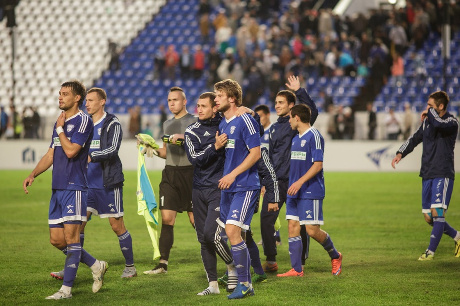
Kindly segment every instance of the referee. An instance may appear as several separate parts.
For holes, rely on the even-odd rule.
[[[174,233],[173,229],[177,213],[187,212],[192,226],[194,226],[192,198],[193,167],[187,157],[183,146],[184,132],[189,125],[197,121],[197,118],[187,112],[186,107],[187,100],[183,89],[179,87],[173,87],[169,89],[168,100],[168,108],[175,117],[164,122],[163,127],[164,131],[169,137],[163,139],[163,147],[157,150],[157,156],[167,160],[165,168],[162,172],[162,179],[159,186],[160,198],[160,207],[162,219],[162,227],[159,241],[160,257],[159,263],[151,270],[145,271],[144,274],[156,274],[167,273],[169,256],[174,240]]]

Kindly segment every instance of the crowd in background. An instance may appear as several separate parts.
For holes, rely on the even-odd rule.
[[[252,107],[257,103],[257,98],[266,94],[273,105],[276,92],[284,87],[285,80],[290,75],[299,75],[304,81],[309,77],[317,78],[323,76],[360,76],[369,77],[377,94],[387,81],[389,75],[393,75],[395,82],[401,82],[404,72],[404,62],[402,58],[409,45],[421,48],[430,31],[440,32],[443,21],[443,1],[431,0],[408,0],[403,8],[381,8],[350,16],[338,16],[329,9],[314,9],[315,0],[293,0],[286,11],[279,17],[281,0],[201,0],[198,15],[202,43],[194,46],[183,46],[181,50],[176,50],[174,45],[162,46],[154,54],[154,78],[199,78],[206,74],[210,86],[220,80],[230,78],[243,85],[245,106]],[[21,115],[10,109],[9,119],[2,118],[2,133],[9,138],[37,138],[40,119],[36,110],[27,107]],[[349,108],[338,106],[322,91],[322,98],[325,103],[324,110],[330,113],[330,135],[336,139],[353,139],[354,129],[354,114]],[[453,33],[460,27],[460,6],[460,0],[451,1],[449,11]],[[109,41],[111,56],[110,69],[119,68],[117,45]],[[423,73],[423,59],[418,58],[421,67],[415,71]],[[130,125],[130,130],[142,130],[142,125],[138,122],[139,128]],[[209,50],[204,51],[204,45],[209,45]],[[2,109],[2,115],[8,113]]]
[[[376,95],[387,81],[389,75],[393,75],[398,82],[404,74],[404,63],[402,58],[408,46],[413,43],[416,49],[421,48],[430,31],[440,32],[443,21],[443,2],[435,0],[406,1],[406,7],[372,9],[367,14],[361,13],[351,16],[339,16],[333,13],[331,9],[314,10],[315,0],[296,0],[291,2],[288,9],[278,18],[281,2],[274,0],[237,0],[225,1],[201,0],[198,12],[199,23],[203,45],[215,40],[205,56],[201,45],[197,45],[193,51],[185,45],[182,50],[175,50],[173,45],[160,48],[155,56],[156,70],[157,75],[166,73],[166,77],[173,78],[178,76],[188,78],[193,70],[195,78],[203,74],[204,67],[208,67],[208,83],[213,84],[222,79],[231,78],[244,85],[245,99],[244,104],[251,108],[257,101],[257,97],[268,91],[271,99],[284,83],[283,81],[290,74],[298,75],[304,78],[327,76],[368,76],[372,79]],[[449,11],[454,32],[460,25],[459,19],[454,17],[460,15],[460,4],[451,2]]]

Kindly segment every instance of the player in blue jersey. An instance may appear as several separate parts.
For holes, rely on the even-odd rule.
[[[302,245],[300,234],[301,225],[305,225],[308,235],[321,244],[328,253],[331,259],[332,265],[332,275],[339,275],[342,270],[342,255],[335,248],[332,241],[327,232],[326,232],[319,227],[324,224],[322,207],[325,194],[325,189],[323,172],[324,140],[318,130],[310,125],[311,116],[309,108],[305,105],[296,105],[291,108],[289,122],[292,129],[299,133],[292,139],[289,178],[289,187],[287,192],[286,211],[286,219],[288,220],[289,238],[289,250],[291,261],[292,269],[287,272],[282,274],[278,274],[278,277],[297,276],[305,275],[301,265]]]
[[[445,220],[445,215],[449,206],[452,193],[455,176],[454,159],[454,151],[459,125],[458,120],[446,110],[450,99],[445,91],[438,91],[431,94],[428,99],[427,107],[422,113],[422,124],[412,136],[400,147],[392,161],[393,168],[419,144],[423,142],[423,148],[420,175],[422,179],[422,212],[427,223],[433,227],[430,237],[430,242],[428,247],[424,253],[419,257],[419,260],[432,260],[443,233],[454,239],[455,243],[455,249],[454,253],[455,257],[460,257],[460,233],[449,225]]]
[[[278,181],[280,200],[278,204],[270,204],[264,199],[261,211],[261,231],[266,262],[263,265],[265,272],[276,272],[278,269],[276,258],[277,253],[274,224],[279,215],[279,210],[286,201],[289,179],[290,151],[291,142],[296,133],[291,127],[289,123],[289,111],[295,105],[297,97],[299,103],[307,105],[311,111],[311,118],[310,125],[314,124],[318,115],[318,111],[315,104],[305,89],[300,87],[300,81],[298,77],[294,76],[290,76],[286,85],[291,90],[283,90],[278,92],[275,101],[275,109],[278,116],[277,120],[270,128],[269,152],[270,158],[274,167]],[[302,254],[302,265],[308,256],[309,242],[309,236],[306,234],[304,226],[301,230],[302,243],[303,247]]]
[[[85,86],[77,81],[70,81],[62,84],[59,93],[59,107],[62,112],[55,123],[50,148],[27,178],[23,181],[23,187],[26,194],[28,193],[27,187],[32,185],[35,178],[53,165],[52,180],[52,194],[49,209],[49,216],[50,240],[51,244],[60,250],[66,255],[64,280],[60,290],[45,299],[66,299],[72,297],[71,291],[80,261],[89,266],[92,271],[94,282],[92,288],[93,292],[98,292],[103,283],[103,278],[107,268],[107,263],[94,258],[81,247],[79,234],[82,222],[86,221],[87,177],[88,154],[93,133],[93,124],[90,118],[79,109],[82,104],[86,94]]]
[[[237,269],[239,282],[233,293],[228,296],[229,299],[241,298],[254,294],[250,277],[250,259],[247,246],[242,237],[242,229],[248,230],[259,195],[260,185],[257,169],[257,162],[261,157],[259,126],[252,116],[245,114],[238,117],[235,116],[237,109],[242,103],[242,88],[235,80],[226,79],[215,84],[216,102],[219,111],[223,113],[224,117],[219,126],[220,135],[224,134],[228,137],[225,149],[225,160],[223,176],[219,181],[218,186],[222,191],[220,206],[220,224],[225,230],[232,247],[232,254]]]
[[[86,98],[86,107],[93,120],[94,126],[94,133],[89,153],[88,176],[89,185],[88,196],[88,221],[92,213],[98,215],[102,218],[108,218],[113,231],[117,235],[121,251],[125,259],[125,267],[121,276],[123,278],[128,278],[137,276],[133,257],[132,238],[129,232],[126,228],[123,219],[124,212],[123,205],[123,186],[124,178],[121,161],[118,152],[120,148],[123,135],[121,125],[117,117],[104,111],[107,98],[106,92],[100,88],[91,88],[88,92]],[[84,229],[86,222],[82,224],[81,239],[84,237]]]

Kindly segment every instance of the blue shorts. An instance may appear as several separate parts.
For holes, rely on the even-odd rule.
[[[299,221],[302,226],[306,224],[311,225],[324,225],[323,216],[322,206],[323,204],[323,200],[313,199],[291,198],[288,197],[286,201],[286,220],[294,220]]]
[[[88,189],[87,207],[87,211],[97,215],[101,218],[106,218],[111,217],[118,218],[124,216],[123,203],[123,190],[120,186],[115,188],[95,189]]]
[[[50,201],[49,210],[49,218],[48,222],[50,227],[62,227],[64,223],[80,223],[87,220],[86,216],[87,210],[86,202],[87,198],[87,191],[73,190],[52,190],[52,196]]]
[[[217,222],[223,227],[225,227],[225,224],[232,224],[238,226],[244,230],[248,230],[250,225],[259,196],[260,190],[258,189],[256,190],[245,191],[237,192],[221,192],[220,211],[220,218]]]
[[[449,205],[453,189],[454,180],[447,178],[436,178],[434,179],[424,179],[422,182],[422,213],[431,213],[431,208],[439,208],[447,211]]]

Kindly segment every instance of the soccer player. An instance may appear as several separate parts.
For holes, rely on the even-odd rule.
[[[289,114],[290,110],[295,104],[297,96],[299,102],[308,106],[311,111],[311,119],[310,124],[313,125],[318,115],[318,111],[315,104],[308,94],[306,89],[300,87],[300,82],[298,77],[294,76],[289,76],[286,85],[290,90],[283,90],[278,92],[275,102],[275,109],[278,116],[277,122],[273,123],[270,129],[269,151],[270,159],[274,167],[276,175],[278,179],[279,195],[280,196],[279,203],[270,204],[265,198],[263,202],[261,212],[261,230],[263,243],[264,253],[266,257],[266,261],[263,265],[265,272],[276,272],[278,269],[276,258],[277,252],[274,225],[279,214],[279,210],[286,201],[289,179],[290,155],[292,138],[296,135],[296,131],[292,130],[289,123]],[[305,258],[308,257],[309,238],[306,234],[302,234],[302,241],[303,248],[302,263],[304,264]],[[303,226],[301,232],[305,232]]]
[[[242,229],[247,230],[250,224],[256,203],[259,197],[260,187],[259,177],[257,171],[257,162],[261,157],[259,126],[251,116],[244,114],[239,117],[234,116],[242,101],[242,88],[235,80],[226,79],[215,84],[216,102],[219,111],[223,113],[224,117],[219,126],[220,135],[227,134],[227,143],[225,149],[225,160],[223,176],[219,181],[218,186],[222,191],[221,195],[219,224],[224,227],[230,243],[233,257],[238,273],[238,284],[233,293],[228,296],[229,299],[241,298],[254,294],[250,277],[250,259],[247,246],[242,237]]]
[[[121,276],[123,278],[128,278],[137,276],[133,257],[132,238],[129,232],[126,228],[123,219],[124,212],[123,205],[123,187],[124,177],[122,169],[122,164],[118,154],[122,139],[123,134],[120,122],[116,116],[105,112],[105,106],[107,98],[106,92],[100,88],[91,88],[88,92],[86,98],[86,106],[88,114],[92,116],[94,127],[94,132],[89,153],[88,176],[89,183],[88,198],[88,206],[87,219],[89,219],[92,213],[98,215],[102,218],[108,218],[113,231],[117,235],[121,251],[125,259],[125,268]],[[83,222],[80,239],[84,239],[84,229],[87,222]]]
[[[261,138],[261,148],[266,148],[268,153],[269,148],[270,130],[271,125],[270,116],[270,108],[266,105],[259,105],[253,110],[258,114],[260,118],[260,122],[264,130],[264,133]],[[281,243],[279,230],[275,230],[275,235],[276,245],[282,244]],[[261,197],[264,198],[265,194],[265,186],[263,186],[261,190]],[[262,238],[258,244],[263,244]],[[278,217],[276,222],[279,222]],[[278,191],[277,194],[278,196]]]
[[[197,102],[198,122],[190,125],[185,132],[185,140],[187,157],[194,167],[193,188],[192,192],[193,212],[198,240],[201,245],[201,256],[210,286],[197,295],[220,294],[217,279],[217,253],[227,265],[229,278],[226,289],[230,291],[236,287],[237,281],[237,273],[229,247],[224,241],[221,236],[222,227],[218,226],[217,220],[220,215],[220,207],[221,192],[218,186],[218,181],[222,176],[224,166],[225,152],[224,148],[228,137],[224,134],[217,136],[219,127],[222,117],[217,111],[214,92],[206,92],[201,94]]]
[[[103,278],[108,266],[106,262],[97,260],[81,248],[79,235],[82,222],[86,221],[87,177],[88,154],[93,132],[93,124],[90,118],[79,109],[82,104],[86,94],[85,86],[77,81],[70,81],[62,84],[59,93],[59,107],[62,111],[55,124],[52,137],[52,141],[49,149],[23,183],[23,190],[28,194],[27,187],[32,185],[35,178],[53,165],[52,180],[52,194],[50,202],[49,213],[50,243],[66,255],[63,283],[60,290],[45,299],[66,299],[72,297],[71,291],[80,260],[91,268],[94,281],[92,288],[93,292],[98,292],[103,283]]]
[[[454,239],[455,243],[455,249],[454,253],[455,257],[460,257],[460,233],[449,225],[445,219],[445,215],[450,203],[455,175],[454,160],[454,149],[458,131],[458,120],[446,110],[449,102],[449,97],[445,91],[437,91],[429,95],[426,108],[421,114],[422,124],[412,136],[400,147],[392,161],[393,168],[419,144],[423,142],[423,148],[420,175],[422,179],[422,212],[427,223],[433,227],[430,237],[430,242],[427,249],[418,259],[422,261],[427,260],[432,260],[438,245],[444,233]]]
[[[174,226],[177,213],[187,212],[189,217],[190,223],[194,226],[192,198],[193,167],[187,158],[183,145],[176,145],[179,139],[184,139],[184,132],[189,125],[196,122],[197,118],[187,112],[186,107],[187,101],[186,96],[182,88],[178,87],[173,87],[169,89],[168,100],[168,107],[174,117],[164,122],[163,127],[164,131],[169,137],[168,142],[163,142],[163,147],[158,149],[155,154],[160,157],[166,159],[166,166],[162,173],[162,179],[159,186],[160,198],[160,207],[162,219],[162,227],[159,240],[160,258],[158,265],[151,270],[144,271],[144,274],[156,274],[167,273],[168,263],[170,253],[174,240]]]
[[[291,152],[291,157],[289,175],[289,188],[287,192],[286,211],[286,219],[288,220],[289,240],[289,250],[291,261],[292,269],[285,273],[276,275],[279,277],[296,276],[304,276],[301,262],[302,250],[302,243],[300,235],[300,231],[301,225],[305,225],[308,235],[321,244],[328,253],[331,259],[332,265],[332,275],[339,275],[342,270],[342,254],[336,250],[332,241],[327,232],[324,231],[319,227],[324,224],[322,207],[325,194],[325,189],[323,172],[324,140],[319,131],[310,125],[311,120],[310,109],[305,105],[296,105],[291,108],[289,122],[292,129],[299,133],[292,139]]]

